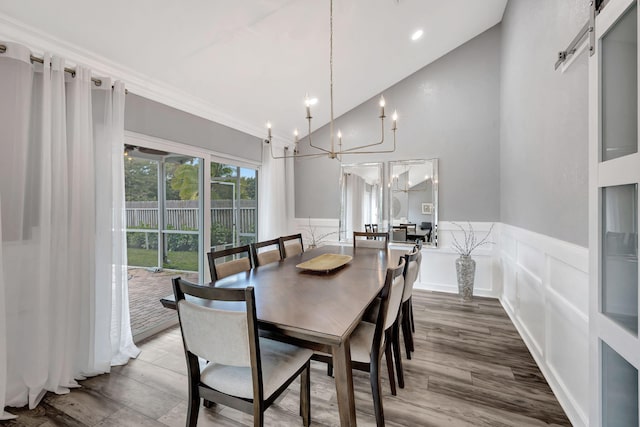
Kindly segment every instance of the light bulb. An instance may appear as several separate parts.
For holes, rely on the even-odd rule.
[[[299,129],[295,128],[293,133],[296,138],[299,134],[298,131],[298,130]]]
[[[392,116],[393,121],[397,121],[398,117],[397,111],[394,111],[394,112]]]
[[[339,130],[337,134],[338,138],[340,139],[342,138],[342,134],[340,130]]]
[[[379,102],[380,107],[385,107],[386,103],[384,98],[382,95]]]
[[[273,128],[272,127],[271,123],[269,120],[266,124],[266,127],[269,129]]]

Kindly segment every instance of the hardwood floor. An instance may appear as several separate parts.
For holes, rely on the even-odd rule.
[[[404,360],[406,388],[398,390],[397,397],[390,394],[385,370],[383,376],[383,397],[386,425],[391,426],[522,426],[571,425],[511,322],[497,300],[476,297],[472,303],[462,304],[456,295],[416,291],[413,298],[416,327],[415,350],[411,361]],[[48,394],[40,406],[32,411],[10,408],[11,413],[19,415],[18,419],[0,424],[14,426],[184,426],[187,407],[187,385],[184,357],[179,329],[175,327],[141,343],[142,352],[139,358],[122,367],[114,367],[111,373],[82,381],[82,387],[66,395]],[[326,373],[326,366],[313,361],[311,377],[311,395],[312,426],[339,426],[334,382]],[[278,402],[267,411],[265,426],[302,426],[298,412],[299,385],[294,383]],[[252,426],[252,417],[221,405],[210,409],[200,408],[199,426]],[[368,374],[354,371],[354,381],[358,426],[375,426]]]

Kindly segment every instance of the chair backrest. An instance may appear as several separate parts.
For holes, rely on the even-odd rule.
[[[200,378],[199,358],[212,362],[225,365],[251,368],[254,395],[254,399],[263,400],[263,384],[254,288],[250,287],[242,289],[219,288],[194,284],[177,277],[172,280],[173,287],[190,378]],[[187,300],[186,295],[210,301],[206,307]]]
[[[413,288],[418,276],[419,268],[419,262],[418,258],[422,259],[421,258],[421,253],[418,249],[414,247],[410,253],[404,255],[403,257],[405,261],[405,268],[403,272],[404,280],[404,289],[402,298],[402,302],[406,301],[411,297]]]
[[[371,231],[375,233],[376,232],[378,232],[378,224],[371,224],[372,229]]]
[[[254,242],[251,246],[254,262],[256,267],[268,264],[274,262],[280,261],[284,258],[282,249],[279,238],[269,240],[255,243]]]
[[[378,313],[372,347],[372,356],[380,357],[380,352],[384,344],[384,334],[394,323],[398,316],[402,298],[404,283],[403,273],[405,266],[405,259],[401,258],[398,267],[389,267],[386,272],[385,282],[379,295],[380,301],[380,306]]]
[[[393,226],[392,229],[392,241],[399,242],[406,242],[407,238],[407,230],[406,226]]]
[[[363,247],[384,249],[388,249],[389,233],[387,232],[361,232],[353,231],[353,246],[355,250],[358,247]]]
[[[415,233],[417,229],[417,225],[414,223],[401,223],[400,226],[407,228],[407,230],[412,232]]]
[[[374,231],[372,229],[372,224],[365,224],[365,232],[370,232]]]
[[[287,258],[293,256],[298,255],[304,252],[304,249],[302,236],[300,233],[292,235],[280,237],[280,246],[283,251],[282,257]]]
[[[211,278],[213,282],[233,274],[243,271],[249,271],[252,267],[251,249],[249,245],[242,246],[218,251],[212,251],[207,254]],[[225,261],[226,257],[231,257],[231,260]],[[216,260],[222,260],[222,262],[216,263]]]

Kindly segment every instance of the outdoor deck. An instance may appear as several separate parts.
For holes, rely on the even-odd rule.
[[[198,281],[198,274],[193,272],[163,271],[154,272],[143,268],[129,268],[128,275],[130,311],[132,332],[135,340],[149,336],[149,332],[157,331],[178,323],[176,310],[165,309],[159,302],[160,298],[172,293],[171,278],[179,276],[185,279],[196,282]]]

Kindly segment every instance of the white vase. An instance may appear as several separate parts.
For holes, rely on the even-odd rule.
[[[473,293],[475,272],[476,262],[469,256],[462,255],[456,259],[456,268],[459,294],[463,302],[470,302],[473,298]]]

